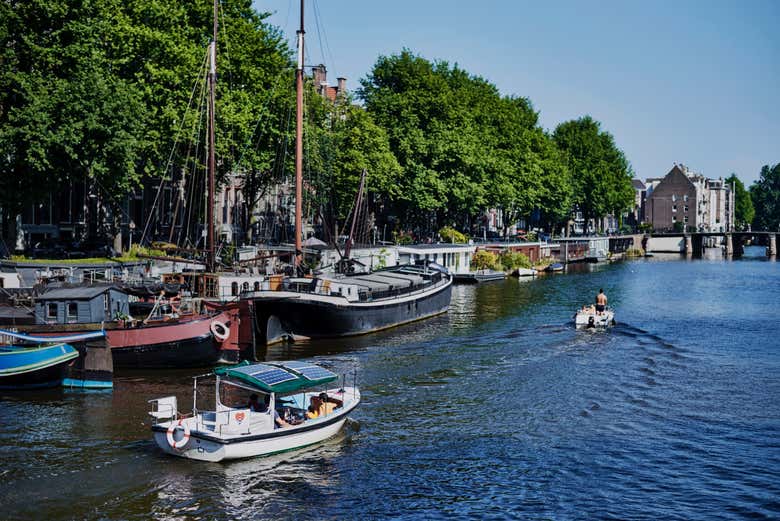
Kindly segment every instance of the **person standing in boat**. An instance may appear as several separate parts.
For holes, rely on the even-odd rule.
[[[596,311],[599,315],[603,314],[606,308],[608,300],[604,292],[603,288],[601,288],[596,298]]]

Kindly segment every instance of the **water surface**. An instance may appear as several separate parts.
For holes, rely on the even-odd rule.
[[[118,374],[113,393],[50,391],[0,395],[0,503],[4,519],[316,519],[474,517],[492,519],[712,519],[778,518],[780,507],[780,264],[755,258],[732,261],[656,258],[608,265],[577,265],[567,274],[454,288],[450,314],[357,340],[276,346],[263,355],[269,359],[310,358],[357,379],[365,400],[353,415],[355,422],[338,437],[308,450],[240,462],[209,464],[163,456],[151,440],[146,400],[175,393],[186,409],[191,399],[191,371]],[[618,325],[609,332],[576,332],[571,319],[574,309],[593,298],[602,286],[617,310]]]

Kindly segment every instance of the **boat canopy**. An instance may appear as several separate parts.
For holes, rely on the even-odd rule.
[[[284,362],[271,362],[249,365],[227,366],[215,369],[215,374],[221,377],[233,378],[267,393],[287,393],[309,388],[336,380],[338,375],[317,365],[308,362],[296,361],[288,361]]]

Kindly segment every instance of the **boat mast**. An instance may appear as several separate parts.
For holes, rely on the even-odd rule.
[[[298,59],[296,73],[296,131],[295,186],[295,246],[294,265],[296,269],[301,265],[302,247],[301,235],[302,231],[302,181],[303,159],[303,94],[304,40],[304,0],[300,1],[300,28],[297,32]]]
[[[213,7],[214,12],[213,19],[213,39],[210,46],[210,67],[208,76],[209,90],[209,123],[208,127],[209,139],[208,178],[208,209],[207,213],[208,217],[207,232],[207,270],[212,273],[215,268],[214,211],[215,199],[215,97],[216,75],[216,52],[218,21],[218,0],[214,0]]]

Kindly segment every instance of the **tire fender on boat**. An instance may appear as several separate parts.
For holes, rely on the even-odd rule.
[[[167,431],[167,436],[166,434],[167,441],[172,448],[177,449],[182,449],[188,443],[190,436],[190,431],[189,426],[185,423],[183,419],[180,419],[177,424],[172,422]],[[174,433],[179,427],[183,428],[184,433],[182,438],[177,442],[174,438]]]
[[[213,320],[210,325],[210,330],[214,337],[219,343],[224,342],[228,338],[229,334],[229,330],[227,326],[223,323],[217,320]]]

